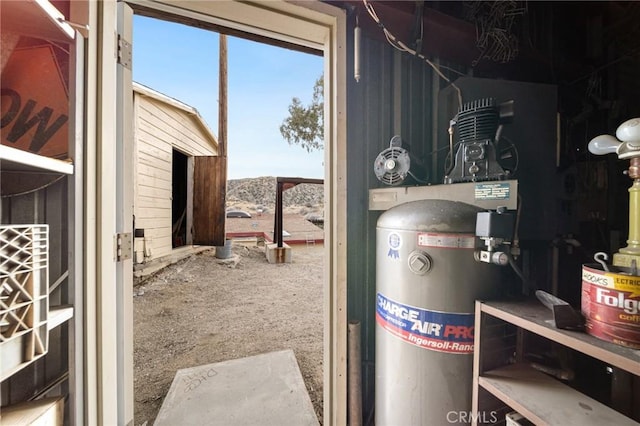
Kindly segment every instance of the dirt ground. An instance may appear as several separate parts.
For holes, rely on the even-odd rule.
[[[292,248],[292,264],[268,264],[263,247],[246,247],[235,243],[232,249],[233,257],[223,262],[216,258],[213,250],[194,255],[166,268],[153,277],[134,288],[134,359],[135,425],[153,424],[177,370],[227,360],[287,349],[293,349],[318,418],[322,425],[322,405],[323,297],[322,287],[323,265],[322,245],[297,245]]]

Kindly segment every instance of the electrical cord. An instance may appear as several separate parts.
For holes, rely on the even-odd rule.
[[[527,293],[530,293],[532,290],[528,281],[525,277],[522,271],[518,266],[515,261],[515,260],[511,254],[507,251],[506,250],[506,254],[508,261],[508,262],[511,267],[516,274],[521,280],[524,286],[527,290]]]
[[[517,207],[515,224],[514,231],[514,236],[513,243],[514,247],[519,247],[519,229],[521,217],[522,207],[522,198],[520,194],[518,194],[517,199]]]
[[[395,37],[384,25],[379,18],[372,4],[367,0],[362,0],[365,8],[369,14],[382,30],[387,40],[391,46],[400,51],[408,53],[425,61],[442,79],[451,84],[452,87],[456,90],[459,106],[462,106],[462,94],[460,88],[444,75],[436,65],[425,56],[408,47],[405,43]],[[421,22],[421,37],[423,34],[422,20]]]
[[[57,177],[51,181],[45,184],[35,188],[21,192],[9,194],[4,194],[0,195],[0,198],[9,198],[21,196],[37,192],[45,189],[53,185],[61,180],[67,176],[63,174]]]
[[[425,61],[437,74],[440,77],[451,85],[457,91],[457,99],[460,107],[462,106],[463,102],[462,94],[460,88],[441,72],[438,66],[437,66],[424,55],[410,48],[387,29],[381,21],[376,12],[372,4],[367,0],[362,0],[365,8],[371,17],[378,25],[382,30],[389,44],[394,48],[402,52],[408,53]],[[454,157],[452,131],[450,127],[450,136],[449,151],[452,158]],[[422,38],[424,33],[423,22],[421,19],[420,36]],[[450,169],[453,169],[453,161],[451,161]],[[449,67],[442,67],[452,71]],[[449,170],[446,174],[449,174],[451,170]],[[456,73],[463,74],[456,71]]]
[[[414,173],[409,170],[407,173],[416,181],[419,183],[424,184],[428,184],[431,183],[427,180],[421,179],[417,177]]]

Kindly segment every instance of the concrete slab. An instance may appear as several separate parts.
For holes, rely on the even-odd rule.
[[[134,284],[138,284],[170,265],[176,263],[189,256],[214,249],[212,246],[184,246],[172,250],[171,254],[147,262],[134,265]]]
[[[277,426],[286,425],[315,426],[319,424],[292,349],[179,370],[178,370],[154,424],[158,426],[195,425],[252,426]]]

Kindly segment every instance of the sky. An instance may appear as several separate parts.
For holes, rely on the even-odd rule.
[[[228,36],[227,40],[228,104],[227,133],[228,179],[268,176],[324,178],[324,154],[321,150],[310,153],[298,145],[289,145],[280,133],[279,127],[288,115],[288,107],[293,97],[299,97],[304,106],[311,102],[315,80],[323,73],[323,58],[321,57]],[[219,37],[218,33],[135,15],[133,30],[133,80],[196,108],[214,134],[218,134]]]

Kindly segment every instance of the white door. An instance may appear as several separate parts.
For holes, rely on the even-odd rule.
[[[132,67],[133,11],[127,3],[118,2],[117,21],[117,100],[116,115],[116,218],[116,285],[117,311],[116,333],[118,341],[117,350],[117,412],[118,424],[125,425],[132,421],[134,416],[133,373],[133,222],[134,176],[133,111]]]

